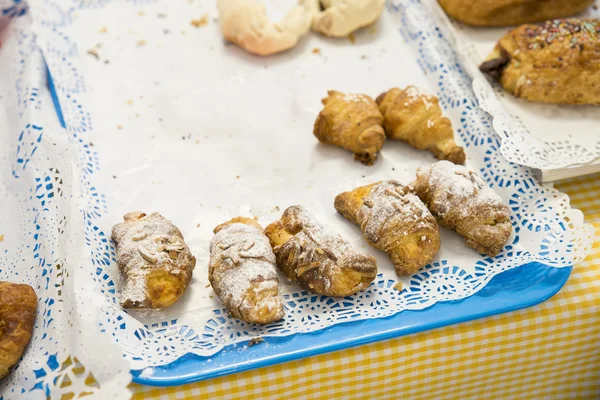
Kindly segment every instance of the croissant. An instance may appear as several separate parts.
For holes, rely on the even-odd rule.
[[[269,242],[262,228],[255,220],[242,217],[238,217],[216,227],[214,231],[215,235],[212,240],[210,246],[209,280],[215,292],[231,315],[235,317],[251,323],[267,324],[282,319],[284,315],[284,307],[279,291],[279,281],[275,267],[276,259]]]
[[[298,4],[292,8],[284,18],[279,23],[273,23],[269,21],[266,10],[263,4],[256,0],[218,0],[217,5],[219,13],[221,32],[226,39],[251,53],[263,56],[274,54],[294,47],[302,36],[307,33],[310,28],[313,18],[318,11],[317,0],[300,0]]]
[[[147,215],[141,212],[132,212],[124,215],[124,223],[116,224],[112,231],[112,238],[116,244],[117,264],[124,277],[125,282],[121,294],[121,305],[125,308],[164,308],[173,304],[182,296],[191,280],[196,261],[185,242],[181,233],[173,224],[158,213]]]
[[[343,37],[347,36],[359,28],[369,25],[377,20],[380,16],[384,8],[385,0],[321,0],[324,10],[316,15],[312,24],[312,29],[326,36],[335,37]]]
[[[477,26],[506,26],[567,17],[583,11],[595,1],[593,0],[438,0],[443,9],[452,17],[467,24]]]
[[[486,61],[480,66],[480,70],[494,78],[509,92],[517,97],[536,102],[560,104],[600,104],[600,20],[596,19],[583,20],[568,19],[549,21],[542,25],[523,25],[507,33],[498,43]]]
[[[435,219],[417,196],[410,192],[409,188],[395,181],[384,181],[357,188],[352,191],[339,194],[335,199],[334,205],[337,211],[347,219],[359,225],[368,243],[372,246],[388,253],[399,276],[414,274],[422,267],[430,262],[439,250],[440,244],[439,230]]]
[[[292,206],[285,210],[280,220],[273,223],[266,228],[266,233],[269,238],[277,259],[278,266],[288,279],[296,281],[302,288],[319,294],[336,297],[344,297],[354,294],[370,285],[377,274],[377,268],[376,259],[372,256],[355,252],[348,243],[338,235],[327,232],[320,223],[301,206]]]
[[[442,115],[437,97],[421,93],[416,87],[410,86],[405,89],[394,88],[380,95],[376,100],[384,119],[384,126],[387,137],[391,139],[402,140],[418,149],[431,151],[437,158],[451,161],[458,164],[465,164],[465,154],[464,149],[456,145],[450,120]]]
[[[315,121],[313,133],[320,141],[344,148],[354,153],[356,159],[367,165],[373,164],[377,158],[378,153],[382,147],[385,140],[385,134],[382,126],[383,118],[376,104],[371,97],[363,94],[345,94],[335,91],[329,91],[328,96],[322,100],[324,107]]]
[[[18,362],[30,340],[32,335],[36,313],[37,301],[37,297],[32,287],[24,284],[17,284],[1,281],[0,284],[0,379],[6,376],[10,372],[10,368]]]
[[[446,161],[440,161],[430,166],[417,170],[417,179],[415,183],[415,192],[427,205],[429,209],[441,225],[454,230],[465,238],[467,245],[486,255],[492,257],[498,254],[506,244],[512,232],[509,208],[503,203],[501,198],[473,171]]]

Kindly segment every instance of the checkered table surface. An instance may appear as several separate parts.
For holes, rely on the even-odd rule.
[[[177,387],[161,388],[133,385],[134,399],[233,398],[251,398],[272,399],[291,398],[446,399],[600,399],[600,174],[568,181],[555,186],[570,196],[572,206],[581,210],[596,229],[596,238],[591,255],[575,268],[567,284],[552,299],[531,308],[354,348]]]

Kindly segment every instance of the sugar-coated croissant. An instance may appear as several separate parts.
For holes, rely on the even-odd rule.
[[[266,227],[266,233],[270,240],[277,259],[278,266],[289,280],[293,280],[305,289],[320,294],[336,297],[343,297],[351,295],[369,286],[377,274],[377,268],[376,259],[372,256],[355,252],[350,245],[339,235],[327,232],[321,224],[301,206],[292,206],[285,210],[281,219]]]
[[[437,158],[451,161],[457,164],[465,164],[465,154],[464,149],[456,144],[450,120],[443,116],[437,97],[422,93],[416,87],[410,86],[405,89],[394,88],[380,95],[376,100],[384,119],[384,126],[386,134],[389,139],[402,140],[418,149],[431,151]]]
[[[37,297],[32,287],[24,284],[17,284],[1,281],[0,284],[0,379],[8,375],[10,368],[18,362],[30,340],[32,335],[36,313],[37,301]]]
[[[481,71],[496,79],[507,91],[517,97],[536,102],[559,104],[600,104],[600,19],[564,19],[548,21],[541,25],[524,25],[512,30],[499,40],[494,50],[480,67]]]
[[[263,229],[255,220],[242,217],[238,217],[216,227],[214,231],[215,235],[212,240],[210,246],[209,279],[212,287],[231,315],[235,317],[251,323],[267,324],[282,319],[284,315],[284,308],[282,299],[279,293],[279,279],[277,275],[275,266],[276,258],[272,250],[269,240],[265,235]]]
[[[441,225],[454,230],[465,238],[467,245],[488,256],[495,256],[502,250],[509,238],[512,231],[509,208],[503,203],[499,195],[486,185],[479,175],[463,166],[459,166],[446,161],[440,161],[430,166],[418,169],[415,185],[415,192],[426,204]]]
[[[382,126],[383,118],[376,104],[371,97],[363,94],[345,94],[335,91],[329,91],[328,96],[322,100],[324,107],[315,122],[313,134],[322,142],[332,144],[346,149],[354,153],[355,158],[365,164],[370,165],[374,163],[385,140],[385,134]]]
[[[395,181],[383,181],[369,185],[357,188],[352,191],[339,194],[336,198],[334,205],[337,211],[349,220],[359,225],[368,243],[374,247],[389,253],[398,276],[415,274],[423,266],[431,262],[438,251],[440,246],[440,240],[438,226],[435,219],[419,198],[410,192],[410,188]]]
[[[192,273],[196,261],[185,242],[181,233],[171,222],[158,213],[147,215],[141,212],[132,212],[124,215],[124,223],[120,223],[114,226],[112,233],[112,238],[116,244],[117,264],[123,275],[125,281],[121,293],[121,305],[125,308],[165,308],[176,302],[184,293],[192,277]]]

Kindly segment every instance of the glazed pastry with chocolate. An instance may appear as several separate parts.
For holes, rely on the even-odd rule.
[[[32,336],[36,314],[37,302],[37,296],[32,287],[24,284],[18,284],[2,281],[0,283],[0,379],[9,374],[10,368],[16,364],[20,359]]]
[[[353,153],[355,158],[368,166],[374,163],[385,141],[385,134],[382,126],[383,118],[375,101],[369,96],[362,94],[346,94],[335,91],[329,91],[328,96],[322,100],[324,107],[316,119],[313,132],[319,141],[347,149]]]
[[[411,193],[410,188],[395,181],[383,181],[342,193],[337,196],[334,203],[336,210],[346,218],[360,226],[366,240],[372,246],[388,253],[399,276],[414,274],[421,268],[431,262],[438,251],[440,246],[440,240],[438,226],[435,219],[423,203],[415,194]]]
[[[278,266],[288,279],[295,281],[304,289],[320,294],[335,297],[345,297],[367,288],[377,275],[377,267],[376,260],[373,256],[355,252],[350,245],[339,235],[329,232],[310,214],[302,206],[292,206],[285,210],[280,220],[273,223],[266,228],[266,233],[269,238],[277,259]]]
[[[541,25],[524,25],[511,31],[502,38],[484,63],[480,66],[480,70],[497,80],[506,90],[517,97],[536,102],[560,104],[600,104],[600,20],[596,19],[583,20],[568,19],[549,21]]]
[[[112,238],[116,245],[117,264],[124,278],[124,284],[121,290],[121,306],[125,308],[164,308],[173,304],[182,296],[191,280],[196,261],[185,242],[179,229],[168,220],[158,213],[147,214],[140,212],[132,212],[124,215],[124,222],[115,225],[112,231]]]
[[[505,26],[522,24],[572,16],[583,11],[588,7],[593,4],[594,0],[437,0],[448,15],[467,24],[477,26]]]
[[[384,119],[384,127],[387,138],[404,141],[418,149],[431,151],[437,158],[451,161],[457,164],[465,164],[465,154],[464,149],[456,144],[450,120],[443,116],[437,97],[420,92],[416,87],[410,86],[405,89],[394,88],[380,95],[376,100]]]
[[[466,244],[479,252],[492,257],[498,254],[505,246],[512,232],[509,207],[503,203],[499,195],[488,186],[477,173],[463,166],[453,164],[447,161],[440,161],[430,166],[418,169],[414,190],[442,226],[454,230],[465,238]]]
[[[271,248],[270,243],[261,226],[255,220],[242,217],[237,217],[216,227],[214,231],[215,235],[212,240],[210,246],[209,280],[213,289],[232,316],[251,323],[267,324],[282,319],[284,315],[283,301],[279,293],[279,279],[277,275],[275,266],[276,258]]]

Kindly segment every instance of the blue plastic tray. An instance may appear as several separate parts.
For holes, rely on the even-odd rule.
[[[404,311],[387,318],[366,320],[341,324],[316,332],[276,338],[265,338],[265,342],[249,348],[244,342],[226,347],[220,352],[210,357],[202,357],[195,355],[187,355],[170,364],[155,368],[151,376],[142,376],[142,370],[132,370],[133,381],[140,384],[159,386],[174,386],[285,362],[365,344],[424,331],[453,324],[491,316],[536,305],[550,298],[562,288],[571,273],[572,267],[559,269],[536,263],[531,263],[505,272],[494,277],[481,291],[464,300],[440,303],[421,311]]]
[[[244,342],[226,347],[218,353],[208,358],[190,354],[174,362],[154,369],[151,375],[142,374],[142,370],[132,370],[133,381],[140,384],[156,386],[175,386],[285,362],[365,344],[495,315],[533,306],[547,300],[559,291],[569,278],[573,267],[555,268],[538,263],[530,263],[502,273],[493,278],[481,291],[464,300],[438,303],[427,309],[416,311],[404,311],[388,318],[374,319],[340,324],[317,332],[292,335],[288,337],[273,337],[265,338],[265,342],[249,348]],[[48,84],[61,125],[65,126],[63,116],[56,96],[53,79],[47,70]]]

